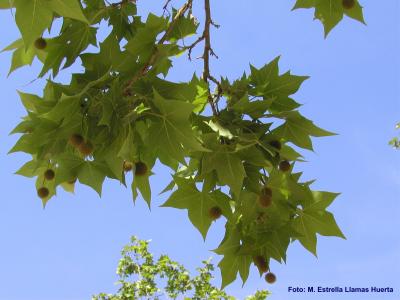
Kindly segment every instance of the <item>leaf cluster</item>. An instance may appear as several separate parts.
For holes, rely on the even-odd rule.
[[[187,269],[182,265],[172,260],[166,255],[162,255],[156,260],[152,254],[148,250],[149,241],[139,240],[135,237],[131,237],[131,244],[126,245],[122,251],[122,257],[119,262],[117,272],[119,279],[117,283],[120,286],[117,293],[113,294],[101,293],[92,297],[92,300],[114,300],[137,299],[162,299],[166,297],[173,299],[180,298],[198,300],[204,299],[217,300],[235,300],[236,298],[227,294],[224,290],[218,288],[212,285],[214,267],[210,260],[203,261],[203,266],[197,269],[198,274],[192,277]],[[265,290],[261,290],[252,295],[247,297],[246,300],[265,300],[270,293]]]
[[[13,8],[22,37],[4,49],[13,51],[10,73],[21,66],[30,65],[35,57],[43,63],[39,78],[51,73],[41,96],[18,92],[27,114],[12,132],[22,135],[10,152],[26,152],[33,158],[18,170],[16,174],[36,178],[36,188],[44,206],[56,193],[59,186],[72,193],[77,182],[90,186],[101,196],[104,179],[109,178],[131,187],[134,201],[140,193],[150,207],[152,195],[149,179],[153,174],[152,169],[157,161],[171,169],[173,179],[164,190],[170,196],[162,206],[187,210],[189,219],[205,239],[213,221],[225,222],[225,237],[214,251],[223,256],[220,266],[223,286],[235,280],[237,274],[246,282],[254,257],[262,256],[268,268],[271,260],[286,262],[286,251],[290,243],[297,240],[307,249],[316,255],[317,235],[344,237],[330,212],[326,210],[338,194],[311,190],[311,182],[301,181],[301,173],[293,170],[303,158],[298,149],[313,150],[311,138],[333,135],[328,131],[320,128],[300,113],[300,104],[292,98],[308,77],[279,72],[279,57],[261,67],[250,65],[250,70],[234,81],[224,77],[217,80],[209,74],[208,58],[203,57],[207,68],[200,79],[195,73],[188,82],[173,82],[166,79],[174,57],[190,52],[201,41],[205,40],[207,56],[211,54],[208,29],[189,47],[183,42],[196,34],[200,23],[192,14],[192,0],[188,1],[169,16],[149,14],[145,20],[138,14],[135,2],[124,0],[115,4],[100,0],[31,0],[0,0],[0,8]],[[338,6],[342,0],[298,0],[295,8],[316,8],[316,17],[323,21],[327,32],[345,15],[359,19],[360,8],[358,2],[351,10]],[[54,79],[60,71],[74,64],[79,58],[84,71],[72,74],[70,83],[57,83]],[[104,39],[98,40],[97,30],[108,24],[109,33]],[[51,26],[57,22],[61,24],[59,32]],[[212,20],[206,18],[206,26],[212,26]],[[132,181],[126,176],[127,172],[132,172]],[[328,2],[334,4],[326,11]],[[92,53],[93,45],[99,48]],[[43,37],[47,29],[49,37]]]

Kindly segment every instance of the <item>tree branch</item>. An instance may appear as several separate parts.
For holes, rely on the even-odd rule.
[[[129,94],[129,91],[133,84],[140,78],[146,74],[154,63],[157,57],[157,49],[155,49],[152,54],[150,58],[148,60],[143,66],[143,67],[139,69],[128,83],[124,90],[124,94]],[[164,44],[170,34],[174,28],[174,27],[178,20],[180,18],[184,15],[186,11],[192,7],[192,4],[193,0],[188,0],[177,12],[175,16],[169,25],[163,36],[161,38],[157,43],[157,45],[161,45]]]
[[[204,31],[202,37],[204,40],[204,50],[202,58],[204,63],[203,74],[202,79],[207,83],[208,87],[207,86],[208,94],[208,102],[210,103],[213,115],[218,115],[218,113],[214,102],[214,98],[211,93],[209,86],[209,78],[212,82],[214,78],[210,75],[210,55],[216,56],[214,52],[211,47],[210,32],[210,27],[213,23],[211,16],[210,0],[204,0],[205,16],[205,20]]]

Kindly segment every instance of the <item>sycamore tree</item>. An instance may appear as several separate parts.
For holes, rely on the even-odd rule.
[[[56,193],[59,187],[71,192],[78,183],[90,186],[100,195],[105,178],[113,179],[131,187],[134,201],[139,195],[151,206],[152,192],[149,181],[155,163],[159,162],[171,170],[172,179],[163,192],[169,193],[169,198],[162,206],[187,210],[189,219],[205,239],[214,219],[226,219],[224,239],[214,251],[223,257],[219,264],[223,287],[240,277],[245,283],[252,263],[269,283],[276,280],[269,266],[271,259],[284,263],[289,244],[296,239],[309,251],[316,255],[317,235],[344,237],[328,207],[339,194],[311,189],[312,181],[302,181],[300,172],[292,170],[298,161],[302,161],[302,150],[313,150],[311,137],[329,136],[333,133],[320,128],[300,113],[300,104],[292,98],[307,77],[279,71],[279,57],[261,67],[250,66],[250,70],[235,80],[229,80],[221,74],[214,74],[210,66],[215,55],[212,45],[211,28],[218,26],[212,17],[210,0],[188,0],[178,7],[170,0],[160,4],[165,12],[161,15],[138,16],[136,1],[77,0],[0,0],[0,8],[11,10],[22,36],[3,50],[13,52],[10,71],[29,64],[35,59],[42,63],[42,69],[37,76],[46,80],[42,95],[34,95],[19,91],[20,98],[28,113],[12,132],[21,136],[10,152],[26,152],[32,158],[16,172],[21,175],[36,179],[36,191],[44,206]],[[315,18],[322,22],[326,36],[345,16],[363,22],[362,8],[358,0],[296,0],[294,9],[315,9]],[[195,52],[200,52],[204,68],[185,82],[172,82],[167,79],[174,57],[185,54],[190,62]],[[70,83],[56,81],[58,73],[75,64],[81,64],[83,72],[72,74]],[[192,5],[196,1],[203,2],[204,10],[196,11]],[[107,37],[97,34],[101,26],[109,28]],[[126,172],[133,172],[133,182],[126,182]]]

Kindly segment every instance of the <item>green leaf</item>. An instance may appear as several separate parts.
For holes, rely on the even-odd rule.
[[[304,161],[302,160],[303,156],[301,154],[296,151],[291,147],[287,145],[282,145],[280,152],[281,157],[287,160],[294,161]]]
[[[316,233],[327,236],[335,236],[345,238],[343,234],[338,227],[332,214],[328,212],[324,211],[318,211],[310,209],[305,209],[294,221],[293,225],[295,230],[299,232],[302,235],[298,239],[303,246],[312,253],[316,256],[316,248],[317,240]]]
[[[96,29],[91,27],[84,23],[68,19],[64,20],[62,31],[60,35],[54,38],[47,40],[47,45],[46,49],[47,55],[41,71],[40,76],[44,76],[51,68],[53,71],[54,78],[58,73],[63,61],[66,60],[62,68],[67,68],[73,64],[78,56],[90,45],[96,46]]]
[[[78,20],[83,22],[89,24],[89,22],[84,15],[81,8],[80,1],[76,0],[48,0],[47,3],[48,7],[52,9],[53,11],[62,16],[65,17]]]
[[[140,176],[134,176],[134,177],[131,188],[132,188],[132,191],[134,202],[136,199],[139,191],[143,198],[146,202],[148,205],[150,209],[151,205],[151,189],[149,181],[149,176],[150,178],[151,174],[152,173]]]
[[[237,154],[228,152],[218,152],[217,151],[210,153],[205,153],[203,161],[203,172],[208,172],[212,170],[216,170],[219,181],[223,184],[229,186],[234,194],[237,195],[239,194],[242,187],[244,177],[246,176],[242,161]]]
[[[158,78],[151,79],[149,83],[149,92],[152,92],[153,87],[163,98],[169,99],[180,100],[186,102],[194,102],[197,90],[197,86],[199,83],[199,81],[194,75],[191,82],[181,82],[177,83],[165,80]]]
[[[136,7],[136,3],[132,2],[123,2],[122,5],[116,5],[112,7],[109,6],[107,9],[100,8],[99,11],[104,13],[108,13],[109,19],[109,25],[111,25],[113,34],[120,40],[125,37],[127,39],[131,38],[135,31],[131,23],[130,17],[136,16],[137,11]],[[139,23],[137,18],[134,18],[133,24]]]
[[[272,165],[270,161],[268,161],[262,151],[258,148],[254,146],[250,146],[245,148],[238,151],[238,155],[242,161],[244,161],[249,164],[251,164],[255,166],[268,167],[272,167]]]
[[[66,122],[69,120],[79,111],[80,107],[80,98],[78,97],[74,97],[63,95],[62,96],[60,100],[59,100],[52,110],[42,116],[45,118],[56,122],[63,120]]]
[[[21,47],[19,48],[13,52],[11,65],[10,68],[8,75],[9,75],[14,71],[19,68],[26,65],[31,65],[35,56],[35,51],[33,47],[28,47],[28,49],[25,49],[25,47]]]
[[[149,137],[146,144],[151,145],[154,151],[159,151],[160,155],[160,159],[168,160],[169,157],[185,164],[184,157],[188,155],[188,150],[199,151],[207,151],[199,142],[189,122],[189,117],[194,107],[191,103],[181,101],[165,99],[159,95],[155,90],[154,92],[153,104],[158,108],[160,114],[157,114],[155,120],[149,128]]]
[[[345,239],[345,237],[339,228],[336,222],[332,213],[325,211],[320,211],[304,210],[306,211],[305,215],[307,215],[307,218],[312,219],[312,221],[315,227],[316,232],[324,236],[336,236]]]
[[[38,175],[38,169],[40,166],[40,164],[35,160],[31,160],[23,165],[15,174],[21,175],[27,177],[34,177]]]
[[[278,64],[280,57],[276,57],[273,61],[258,69],[251,65],[250,85],[251,84],[250,94],[256,96],[262,96],[264,100],[262,101],[253,101],[249,103],[244,102],[242,105],[246,105],[241,109],[249,110],[249,108],[255,117],[259,117],[264,113],[266,109],[274,113],[286,111],[290,111],[299,107],[300,105],[292,99],[289,96],[297,92],[301,85],[309,77],[305,76],[300,76],[292,75],[289,71],[279,76],[279,69]],[[257,105],[259,109],[258,115],[256,111]]]
[[[239,270],[239,256],[235,255],[225,255],[218,265],[221,271],[221,275],[222,279],[221,287],[222,289],[235,280],[238,272]]]
[[[9,9],[14,7],[14,0],[0,0],[0,9]]]
[[[317,256],[316,245],[317,247],[317,239],[316,234],[314,230],[311,225],[306,221],[308,220],[301,217],[299,217],[295,219],[293,223],[293,227],[301,234],[301,237],[298,237],[299,242],[309,251],[316,256]]]
[[[329,33],[342,19],[344,14],[353,19],[365,24],[361,5],[359,4],[358,0],[355,0],[355,4],[351,9],[346,9],[342,4],[342,0],[298,0],[293,8],[293,9],[306,8],[315,8],[315,19],[320,20],[324,27],[325,38]]]
[[[301,85],[309,76],[299,76],[293,75],[289,72],[279,75],[279,71],[278,64],[280,57],[277,57],[271,62],[260,69],[257,69],[253,66],[251,66],[251,74],[250,81],[253,86],[254,84],[254,89],[253,93],[261,93],[265,97],[277,97],[278,101],[280,97],[286,97],[293,94],[297,92]]]
[[[20,137],[16,143],[8,153],[23,152],[28,153],[33,155],[34,154],[38,151],[39,145],[37,145],[36,140],[34,136],[30,134],[25,134]]]
[[[357,0],[356,3],[354,7],[350,9],[345,9],[344,12],[345,15],[360,22],[366,25],[363,14],[363,9],[359,2]]]
[[[86,161],[80,169],[78,174],[78,178],[80,182],[91,187],[101,196],[103,181],[104,183],[105,176],[104,172],[100,165],[95,162]]]
[[[144,27],[138,29],[138,30],[134,37],[130,39],[125,47],[132,55],[137,56],[142,56],[141,61],[143,62],[147,60],[151,55],[153,51],[155,44],[156,38],[159,33],[165,30],[168,22],[165,18],[155,16],[154,14],[149,14]]]
[[[203,112],[205,108],[208,103],[208,91],[206,83],[202,80],[200,80],[196,77],[194,75],[191,82],[196,84],[197,93],[192,103],[196,106],[195,107],[193,111],[195,113],[199,113]]]
[[[32,94],[25,93],[18,91],[22,104],[23,104],[27,111],[36,112],[38,112],[37,107],[39,107],[42,101],[42,99],[36,95]]]
[[[239,112],[242,114],[246,114],[250,116],[250,117],[254,119],[261,118],[264,114],[270,107],[275,98],[272,98],[264,100],[260,100],[250,101],[248,96],[246,93],[240,100],[235,103],[232,107],[235,111]]]
[[[242,280],[242,285],[243,287],[248,278],[250,269],[250,266],[252,262],[252,257],[248,255],[242,255],[244,256],[240,256],[239,263],[239,268],[238,266],[240,276]]]
[[[227,223],[225,226],[226,229],[225,234],[223,241],[220,244],[217,249],[216,249],[212,251],[218,254],[218,255],[222,255],[233,254],[237,253],[241,245],[240,242],[240,237],[241,235],[239,231],[236,227],[230,227]]]
[[[61,187],[67,192],[74,194],[75,190],[75,183],[63,182],[62,184],[61,182]]]
[[[341,0],[331,0],[319,1],[317,0],[315,8],[315,18],[320,20],[324,27],[325,35],[326,37],[332,29],[342,20],[343,16],[343,9],[341,4]]]
[[[223,258],[218,265],[221,271],[221,275],[222,279],[221,288],[222,290],[224,288],[235,280],[238,272],[240,272],[241,277],[243,281],[247,280],[250,265],[252,261],[251,257],[247,255],[243,255],[227,254]]]
[[[118,179],[121,183],[125,185],[125,178],[123,169],[124,159],[121,158],[116,155],[119,144],[118,142],[114,142],[106,148],[106,149],[103,153],[102,158],[107,166],[111,172],[111,174],[107,174],[107,176],[113,178]]]
[[[166,207],[172,207],[180,209],[187,209],[189,218],[193,225],[199,230],[205,240],[209,228],[212,222],[209,212],[210,208],[217,206],[221,208],[222,213],[225,217],[229,217],[231,213],[229,203],[229,197],[219,191],[215,191],[210,193],[200,192],[196,187],[192,180],[175,179],[178,185],[178,189],[170,195],[169,199],[161,206]]]
[[[168,40],[172,41],[176,41],[192,35],[195,34],[199,24],[196,20],[192,15],[187,15],[189,16],[184,16],[179,18],[174,25],[174,26],[171,32],[168,37]],[[174,16],[176,12],[176,10],[174,10]]]
[[[233,138],[233,134],[228,129],[221,125],[218,121],[211,120],[208,122],[205,123],[215,132],[218,133],[219,136],[225,137],[229,139],[231,139]]]
[[[287,140],[302,148],[313,150],[312,143],[310,136],[319,137],[335,135],[334,133],[324,130],[314,125],[312,121],[309,120],[304,117],[297,111],[296,111],[279,114],[277,117],[283,118],[287,121],[284,124],[276,128],[273,132],[276,136],[281,136]]]
[[[260,233],[261,237],[257,239],[257,244],[261,245],[268,255],[269,256],[279,262],[286,262],[286,253],[292,237],[299,237],[298,233],[293,230],[292,227],[286,224],[282,226],[271,232]]]
[[[21,33],[26,47],[32,44],[34,40],[41,37],[44,30],[50,27],[53,19],[53,13],[49,6],[49,2],[45,0],[32,0],[28,1],[24,0],[15,0],[16,14],[15,16],[17,24]]]
[[[64,153],[57,157],[57,161],[58,167],[56,171],[55,181],[57,185],[66,182],[71,181],[76,179],[81,169],[85,165],[85,161],[81,158],[73,154],[69,153]]]
[[[9,51],[17,49],[24,46],[24,43],[22,39],[18,39],[16,40],[1,50],[1,52]]]
[[[11,61],[11,65],[8,74],[9,75],[14,71],[19,68],[27,65],[31,65],[36,55],[42,63],[46,59],[47,53],[43,50],[35,49],[37,48],[32,45],[27,46],[29,47],[25,47],[23,39],[18,39],[3,49],[2,51],[9,51],[14,50],[12,56]]]
[[[99,125],[104,125],[108,127],[110,130],[112,127],[112,121],[114,114],[114,109],[112,101],[108,98],[106,97],[102,99],[102,113],[101,118],[98,124]]]
[[[311,7],[315,6],[315,0],[297,0],[297,3],[296,1],[294,8],[293,6],[293,11],[294,9],[305,8],[313,8]]]
[[[97,74],[102,74],[108,71],[112,67],[119,72],[123,71],[126,72],[133,73],[138,70],[140,66],[136,61],[136,57],[130,54],[126,51],[122,52],[120,48],[119,41],[112,33],[100,44],[100,53],[84,53],[80,55],[81,60],[84,67],[88,70],[93,72]]]
[[[117,155],[119,157],[127,161],[133,162],[137,160],[137,143],[135,143],[134,130],[130,125],[128,128],[128,133],[125,138],[121,148],[120,149]]]
[[[336,197],[340,194],[336,193],[321,191],[314,191],[312,192],[313,198],[313,202],[309,205],[304,207],[311,210],[325,210],[336,198]]]

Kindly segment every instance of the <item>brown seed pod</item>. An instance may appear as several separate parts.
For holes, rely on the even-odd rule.
[[[255,256],[253,259],[254,264],[255,264],[261,273],[264,273],[268,271],[268,265],[266,259],[262,256]]]
[[[266,208],[270,207],[272,203],[272,191],[270,188],[266,187],[264,187],[261,191],[258,198],[258,202],[261,207]]]
[[[268,187],[263,187],[260,193],[266,195],[272,196],[272,189]]]
[[[53,180],[55,176],[55,174],[54,170],[50,169],[47,169],[44,174],[45,179],[48,180]]]
[[[84,142],[79,145],[78,149],[81,154],[85,156],[88,156],[92,154],[94,149],[92,144],[88,141],[89,142]]]
[[[265,275],[265,279],[267,283],[272,284],[276,282],[276,275],[273,273],[270,272]]]
[[[44,187],[42,187],[38,189],[37,192],[38,196],[42,199],[47,198],[49,194],[49,192],[48,188]]]
[[[41,37],[37,39],[36,39],[34,43],[35,48],[41,50],[45,49],[47,45],[47,44],[46,40]]]
[[[286,172],[290,170],[291,166],[289,162],[285,160],[283,162],[282,160],[279,164],[279,170],[283,172]]]
[[[126,172],[128,172],[132,170],[133,168],[133,163],[128,161],[124,161],[123,166],[123,170]]]
[[[84,138],[79,134],[72,134],[69,138],[69,142],[72,146],[77,147],[78,147],[84,142]]]
[[[211,219],[214,220],[215,220],[221,217],[222,213],[222,211],[220,207],[216,206],[215,206],[211,208],[210,208],[208,212]]]
[[[148,169],[146,164],[144,162],[140,162],[140,161],[136,163],[135,164],[135,175],[140,176],[142,176],[146,174]]]
[[[124,90],[122,95],[125,97],[129,97],[133,95],[132,94],[130,90],[128,89],[126,90]]]
[[[281,142],[277,140],[273,140],[269,142],[269,145],[277,149],[277,150],[281,150],[282,146]]]
[[[344,9],[351,9],[355,6],[356,2],[355,0],[342,0],[342,5]]]
[[[258,199],[259,205],[264,208],[267,208],[271,206],[272,202],[272,197],[268,195],[260,195]]]

